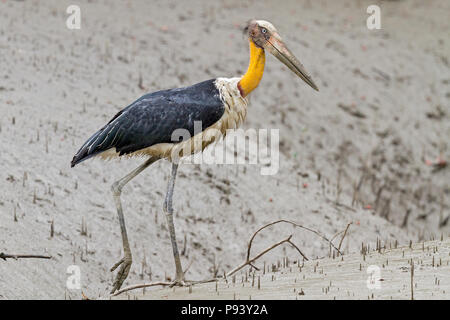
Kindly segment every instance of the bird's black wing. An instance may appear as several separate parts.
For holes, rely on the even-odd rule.
[[[109,149],[115,148],[119,155],[128,154],[159,143],[172,142],[172,133],[177,129],[187,129],[193,137],[194,131],[194,121],[201,121],[203,130],[218,121],[224,113],[224,105],[220,97],[219,92],[212,79],[187,87],[160,91],[148,94],[143,96],[118,113],[102,128],[87,140],[74,157],[71,163],[72,167],[80,162]]]

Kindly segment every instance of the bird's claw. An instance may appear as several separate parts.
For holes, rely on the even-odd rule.
[[[112,272],[117,268],[120,266],[119,272],[118,270],[115,280],[113,284],[113,288],[110,293],[112,294],[116,291],[120,289],[123,283],[127,277],[129,273],[131,267],[132,261],[131,257],[124,257],[111,268],[110,271]]]

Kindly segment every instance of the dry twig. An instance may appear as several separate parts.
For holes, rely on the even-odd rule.
[[[351,221],[347,226],[341,239],[339,243],[338,250],[339,252],[341,248],[341,246],[346,235],[349,228],[352,223]]]
[[[290,240],[293,236],[291,235],[285,239],[278,242],[264,250],[257,255],[253,258],[252,259],[248,259],[243,263],[232,270],[225,275],[228,277],[232,275],[246,266],[249,265],[268,252],[284,243],[289,243],[295,247],[300,253],[303,256],[307,259],[301,252]]]
[[[15,260],[23,258],[30,258],[45,259],[49,259],[53,258],[51,256],[37,255],[24,255],[6,254],[2,252],[0,254],[0,259],[2,259],[6,261],[6,259],[15,259]]]
[[[116,296],[124,292],[125,292],[136,289],[149,287],[158,286],[171,286],[175,285],[171,282],[150,282],[152,283],[148,283],[133,285],[129,286],[121,289],[110,295],[112,296]],[[209,280],[196,281],[188,282],[189,286],[191,286],[195,284],[199,284],[217,281],[217,279],[207,279]]]

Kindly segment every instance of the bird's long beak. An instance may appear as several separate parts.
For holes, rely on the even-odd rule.
[[[298,76],[302,79],[314,89],[318,91],[320,90],[318,88],[310,76],[306,71],[304,67],[288,48],[286,46],[279,35],[273,35],[267,40],[266,49],[284,64]]]

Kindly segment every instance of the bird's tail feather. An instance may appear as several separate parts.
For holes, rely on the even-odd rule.
[[[107,140],[108,136],[103,127],[89,138],[78,151],[73,158],[71,162],[71,168],[78,164],[106,150],[107,149],[101,146],[108,146]]]

